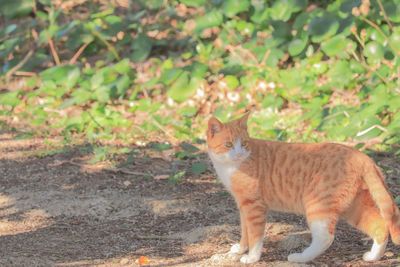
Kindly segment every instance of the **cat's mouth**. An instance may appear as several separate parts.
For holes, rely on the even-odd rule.
[[[235,162],[241,162],[245,160],[247,157],[248,159],[248,157],[250,153],[248,152],[244,152],[246,153],[242,153],[235,155],[231,156],[231,160]]]

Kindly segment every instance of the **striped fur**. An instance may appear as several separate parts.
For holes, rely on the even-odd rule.
[[[208,123],[207,140],[209,152],[211,159],[219,174],[224,173],[224,184],[229,184],[229,190],[235,199],[240,212],[241,222],[241,238],[240,245],[236,244],[232,251],[243,253],[249,250],[250,254],[242,256],[242,262],[249,263],[259,260],[261,254],[260,243],[264,233],[265,217],[268,210],[284,211],[305,215],[309,225],[322,225],[315,223],[323,221],[326,228],[317,229],[317,233],[327,233],[326,241],[333,236],[338,219],[343,218],[374,239],[374,248],[370,251],[379,251],[379,253],[369,253],[368,260],[379,260],[390,232],[393,243],[400,244],[400,213],[385,185],[383,174],[371,158],[356,150],[342,145],[329,143],[317,144],[304,144],[266,141],[249,137],[247,130],[248,114],[240,119],[224,124],[212,117]],[[303,252],[289,257],[289,260],[304,262],[311,260],[324,251],[312,251],[312,246],[322,248],[313,244]],[[223,164],[235,167],[235,172],[223,172]]]

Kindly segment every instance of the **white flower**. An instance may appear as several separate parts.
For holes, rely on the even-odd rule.
[[[261,81],[258,83],[258,87],[262,90],[263,90],[263,91],[267,89],[267,85],[265,81]]]
[[[145,146],[146,144],[146,142],[139,140],[134,143],[138,146]]]
[[[219,81],[219,87],[222,88],[226,88],[227,86],[226,82],[224,81]]]
[[[217,93],[219,99],[223,100],[225,97],[224,93],[220,92]]]
[[[268,85],[269,88],[274,89],[276,86],[274,82],[269,82]]]
[[[236,92],[229,92],[227,93],[227,97],[230,101],[234,102],[238,102],[240,98],[240,95]]]
[[[167,100],[167,105],[170,106],[174,106],[175,104],[174,100],[173,99],[169,97]]]
[[[196,97],[199,98],[203,98],[205,96],[205,92],[203,88],[202,89],[201,87],[197,89],[196,93]]]
[[[250,102],[252,101],[252,97],[248,92],[246,95],[247,100]]]

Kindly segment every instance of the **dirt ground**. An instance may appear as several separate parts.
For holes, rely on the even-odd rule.
[[[62,149],[54,148],[57,141],[34,139],[17,139],[12,133],[0,133],[0,266],[137,266],[137,259],[141,256],[148,256],[151,266],[241,266],[238,262],[216,261],[213,255],[227,252],[232,244],[239,239],[239,216],[232,198],[216,180],[212,169],[200,176],[190,175],[185,177],[182,183],[172,184],[165,178],[172,168],[185,168],[184,162],[177,165],[164,154],[144,148],[133,148],[136,152],[128,159],[124,156],[114,158],[125,168],[123,172],[113,171],[101,164],[89,165],[90,151],[84,144]],[[375,264],[364,263],[361,259],[363,253],[371,247],[371,240],[344,224],[339,224],[334,244],[324,255],[308,265],[286,263],[286,257],[290,252],[301,251],[311,241],[303,217],[285,214],[271,213],[266,226],[266,237],[261,261],[251,266],[400,266],[399,248],[390,243],[383,260]],[[391,190],[397,196],[400,192],[400,161],[394,157],[382,155],[376,158],[387,174]],[[140,176],[138,172],[152,174]]]

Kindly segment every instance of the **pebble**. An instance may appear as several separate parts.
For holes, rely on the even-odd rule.
[[[128,258],[124,258],[120,260],[120,264],[123,265],[125,265],[129,263],[129,259]]]

